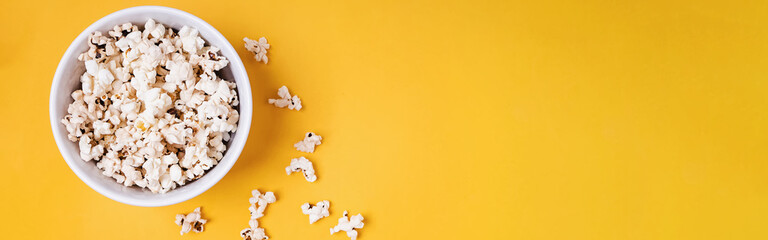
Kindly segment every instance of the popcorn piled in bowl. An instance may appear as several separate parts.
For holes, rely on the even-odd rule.
[[[66,126],[69,140],[79,143],[80,157],[85,161],[94,161],[103,174],[126,186],[136,186],[149,189],[152,193],[163,193],[201,177],[221,160],[231,135],[237,128],[239,117],[236,84],[217,77],[217,72],[228,65],[228,60],[218,54],[219,49],[214,46],[206,46],[196,29],[185,26],[177,31],[149,19],[142,30],[130,23],[115,26],[106,36],[97,31],[90,35],[88,43],[89,49],[77,58],[84,63],[86,71],[80,78],[82,86],[71,94],[74,101],[68,108],[68,114],[60,121]]]

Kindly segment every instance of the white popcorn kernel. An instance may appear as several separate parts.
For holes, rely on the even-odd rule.
[[[137,182],[139,182],[143,181],[142,174],[140,171],[138,171],[133,167],[126,162],[128,161],[123,161],[120,170],[124,175],[125,179],[123,183],[126,186],[130,186],[134,184],[140,184]]]
[[[115,174],[120,170],[121,166],[121,162],[120,160],[113,157],[106,157],[97,163],[97,167],[102,170],[102,175],[109,177],[115,177],[115,175],[121,175],[119,174]]]
[[[150,115],[157,116],[166,112],[172,105],[172,101],[168,94],[162,92],[162,88],[152,88],[139,96],[145,108],[145,112],[149,112]]]
[[[92,160],[91,153],[92,147],[90,143],[90,139],[87,135],[80,138],[79,143],[80,154],[81,158],[85,161],[89,161]]]
[[[204,224],[208,221],[205,219],[201,218],[200,206],[192,212],[186,215],[182,214],[177,214],[175,221],[176,224],[182,227],[181,232],[180,230],[180,235],[184,235],[184,234],[189,232],[190,230],[198,233],[204,231]]]
[[[164,155],[161,160],[162,164],[167,165],[177,164],[179,160],[176,154],[172,154],[168,155]]]
[[[217,82],[217,86],[214,94],[212,94],[212,99],[216,101],[223,102],[229,102],[234,99],[236,92],[230,88],[229,84],[226,83],[228,82],[222,81]]]
[[[199,113],[201,114],[204,119],[210,120],[219,119],[227,115],[228,111],[228,109],[223,105],[210,101],[206,101],[202,103],[198,109]]]
[[[135,76],[129,81],[131,85],[137,92],[137,94],[142,93],[149,90],[153,88],[154,83],[156,83],[156,73],[154,70],[148,71],[143,68],[133,68],[132,74]]]
[[[128,120],[135,120],[138,116],[139,107],[137,102],[128,102],[123,104],[119,107],[119,108],[121,112],[121,118],[124,118]]]
[[[192,129],[186,128],[183,123],[177,123],[179,124],[174,124],[162,129],[161,130],[161,134],[162,133],[166,141],[171,144],[176,144],[183,145],[186,143],[186,139],[192,135]]]
[[[107,122],[111,123],[113,125],[119,125],[121,121],[119,116],[120,114],[117,107],[114,107],[110,106],[105,112],[104,119],[105,119],[109,120]],[[112,103],[114,104],[112,105],[117,105],[120,103],[116,104]],[[110,133],[112,133],[111,130]]]
[[[309,203],[304,203],[301,207],[303,214],[309,215],[309,223],[311,224],[317,221],[322,218],[326,217],[330,215],[329,210],[330,204],[328,200],[324,200],[319,202],[314,206]]]
[[[208,156],[208,147],[201,147],[191,146],[186,148],[184,157],[182,161],[180,162],[180,166],[189,169],[194,176],[201,176],[202,174],[217,162]]]
[[[158,193],[162,190],[161,187],[159,180],[159,178],[157,179],[151,179],[145,178],[145,179],[147,182],[147,188],[154,193]]]
[[[210,76],[206,74],[202,74],[200,79],[195,86],[195,89],[205,92],[205,94],[212,95],[216,92],[218,85],[217,81]]]
[[[93,122],[94,134],[96,138],[101,138],[102,135],[112,134],[111,128],[111,124],[110,123],[106,121],[97,120]]]
[[[268,204],[273,203],[277,200],[273,192],[267,192],[262,194],[257,190],[253,190],[252,193],[253,197],[249,198],[249,203],[252,205],[249,209],[251,213],[251,219],[257,219],[263,217],[263,213],[265,210]]]
[[[344,231],[348,234],[346,235],[352,239],[350,240],[356,240],[358,233],[355,229],[360,229],[364,226],[363,219],[362,215],[360,214],[348,218],[348,212],[346,210],[343,215],[338,221],[337,225],[330,229],[330,234],[332,235],[337,232]]]
[[[206,74],[213,75],[213,71],[217,71],[227,66],[229,62],[226,57],[218,55],[219,49],[213,46],[211,47],[203,48],[203,53],[199,60],[196,56],[195,58],[198,62],[198,64],[203,70]],[[190,62],[194,61],[191,57]]]
[[[166,146],[162,143],[163,137],[159,132],[154,131],[150,131],[144,135],[144,140],[140,143],[144,146],[141,150],[140,153],[144,154],[148,157],[155,158],[160,158],[165,147]]]
[[[162,174],[160,176],[159,181],[162,188],[159,191],[159,193],[165,193],[176,187],[176,183],[172,180],[170,175],[168,171],[167,170]]]
[[[297,172],[301,171],[308,182],[313,182],[317,180],[314,169],[313,168],[313,164],[309,160],[304,157],[298,157],[300,158],[295,158],[291,160],[291,162],[289,166],[285,168],[287,175],[289,175],[293,172]]]
[[[268,63],[267,51],[270,47],[270,43],[269,45],[266,38],[262,37],[257,41],[245,37],[244,40],[245,44],[244,44],[246,49],[254,54],[254,57],[258,63],[258,61],[262,61],[265,65]]]
[[[278,107],[281,108],[287,107],[292,110],[299,110],[302,108],[301,101],[296,95],[292,96],[290,95],[289,91],[286,86],[282,86],[278,91],[278,96],[282,97],[279,99],[269,99],[268,102],[269,104],[273,104]]]
[[[87,135],[83,135],[80,139],[79,143],[80,153],[80,157],[85,161],[95,160],[96,159],[103,155],[104,151],[104,149],[102,145],[100,145],[92,146],[90,142],[91,142],[91,138]]]
[[[125,177],[123,175],[117,174],[112,175],[113,179],[115,179],[117,183],[123,183],[125,181]]]
[[[175,165],[170,166],[169,170],[171,179],[172,180],[178,183],[182,181],[182,174],[180,166],[177,164],[173,164]]]
[[[264,212],[266,208],[269,203],[273,203],[277,200],[273,192],[266,192],[265,194],[261,194],[258,190],[253,190],[252,193],[253,197],[249,198],[250,207],[249,208],[251,215],[249,222],[249,227],[244,229],[240,232],[241,236],[244,240],[264,240],[269,238],[265,233],[264,229],[259,227],[258,223],[258,219],[264,216]]]
[[[198,30],[191,27],[185,26],[181,28],[178,34],[181,39],[182,49],[187,53],[193,54],[197,54],[198,50],[202,49],[205,42],[198,36]]]
[[[183,90],[179,92],[179,95],[181,102],[185,103],[186,106],[190,108],[196,108],[200,106],[205,100],[205,93],[201,91],[199,91],[193,88],[189,88]]]
[[[141,32],[136,31],[132,32],[131,32],[126,36],[115,42],[115,46],[121,50],[119,51],[121,51],[125,52],[131,48],[134,48],[141,40]]]
[[[289,104],[288,108],[292,110],[294,109],[298,111],[299,110],[302,108],[301,101],[298,97],[299,96],[294,95],[290,100],[290,104]]]
[[[82,92],[85,94],[92,94],[93,92],[94,86],[94,82],[92,76],[88,74],[83,74],[81,77],[82,88]]]
[[[98,71],[98,78],[100,82],[109,83],[104,85],[112,84],[111,83],[114,79],[114,77],[111,72],[107,69],[106,69],[103,68]]]
[[[135,168],[140,167],[144,164],[145,160],[143,157],[135,156],[136,155],[132,155],[125,158],[127,159],[123,162],[125,162],[131,165],[130,166]]]
[[[98,69],[98,65],[95,60],[89,60],[84,62],[86,70],[86,71],[89,75],[94,76],[98,75],[97,74]]]
[[[143,46],[148,46],[142,51],[143,55],[139,58],[140,60],[141,68],[148,69],[155,69],[160,63],[164,57],[160,48],[145,40]]]
[[[177,85],[181,85],[185,80],[191,79],[195,79],[192,65],[190,63],[181,61],[182,62],[169,61],[167,64],[170,73],[166,76],[165,80],[168,82],[173,83]]]
[[[146,159],[142,167],[145,171],[145,178],[148,180],[159,180],[162,168],[161,164],[161,160],[158,158],[154,158],[150,159]]]
[[[245,228],[247,229],[243,229],[240,233],[241,237],[245,240],[265,240],[270,238],[265,234],[265,232],[263,228]]]
[[[149,36],[152,36],[153,38],[158,39],[162,37],[165,33],[165,27],[161,24],[156,24],[156,23],[153,19],[149,19],[146,23],[145,25],[145,29],[143,34],[145,39]]]
[[[294,144],[294,147],[299,151],[310,153],[313,153],[316,145],[320,145],[321,143],[322,137],[311,132],[309,132],[305,134],[305,138],[301,141]]]

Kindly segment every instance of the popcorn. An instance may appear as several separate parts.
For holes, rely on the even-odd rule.
[[[182,214],[176,215],[175,223],[183,228],[180,230],[180,235],[183,235],[191,230],[198,233],[204,231],[204,224],[208,221],[201,218],[200,207],[197,207],[193,212],[186,215]]]
[[[145,29],[143,33],[143,38],[147,38],[150,36],[155,39],[158,39],[162,37],[165,33],[165,29],[164,25],[160,24],[156,24],[156,23],[153,19],[149,19],[146,23],[145,25]]]
[[[285,169],[288,176],[293,172],[297,172],[301,171],[308,182],[313,182],[317,180],[314,169],[313,168],[313,164],[309,160],[304,157],[301,157],[292,159],[290,165]]]
[[[299,151],[310,153],[314,153],[315,145],[320,145],[321,143],[322,137],[311,132],[307,132],[303,140],[294,144],[294,147]]]
[[[303,214],[308,215],[309,215],[309,223],[311,224],[322,218],[329,216],[329,211],[328,211],[330,204],[328,200],[324,200],[320,202],[319,202],[314,206],[310,205],[310,203],[304,203],[301,207]]]
[[[360,229],[364,226],[363,219],[362,215],[360,214],[348,218],[348,212],[344,210],[343,216],[338,220],[338,224],[329,230],[331,235],[340,231],[344,231],[348,234],[346,235],[352,239],[350,240],[356,240],[358,234],[355,229]]]
[[[269,239],[269,238],[265,233],[263,228],[247,228],[242,230],[240,234],[243,239],[246,240],[264,240]]]
[[[71,94],[73,101],[67,109],[68,113],[61,121],[68,133],[68,139],[78,143],[80,157],[85,161],[94,161],[103,174],[126,186],[136,186],[148,189],[154,193],[164,193],[201,177],[221,160],[231,133],[236,131],[239,118],[236,84],[219,78],[216,71],[225,67],[230,61],[218,54],[219,49],[213,46],[206,46],[196,29],[185,26],[178,32],[150,19],[143,26],[143,30],[138,26],[128,23],[116,26],[104,36],[100,31],[91,34],[87,42],[88,50],[77,57],[85,65],[85,72],[80,76],[81,88]]]
[[[273,192],[267,192],[263,195],[257,190],[253,190],[252,193],[253,197],[249,198],[249,202],[252,206],[248,208],[251,213],[251,219],[257,219],[263,217],[263,213],[269,203],[273,203],[277,200]],[[255,205],[258,204],[258,207]]]
[[[135,31],[124,36],[119,40],[118,40],[114,43],[117,48],[119,48],[120,51],[124,52],[128,51],[129,48],[133,48],[138,45],[138,44],[141,40],[141,32]]]
[[[220,50],[217,48],[212,46],[210,47],[204,47],[201,51],[205,52],[200,55],[194,55],[190,57],[190,63],[194,63],[200,66],[204,69],[211,69],[211,71],[207,71],[204,73],[211,75],[215,73],[211,72],[214,71],[217,71],[224,67],[229,63],[227,59],[219,57],[217,53]]]
[[[104,149],[102,145],[98,145],[94,146],[91,145],[91,138],[87,135],[82,136],[79,141],[80,155],[81,157],[84,161],[97,160],[98,157],[102,156]]]
[[[158,88],[153,88],[143,92],[136,94],[139,98],[144,104],[145,109],[144,113],[146,113],[153,118],[160,115],[165,113],[171,106],[171,98],[166,93],[160,92],[164,90]]]
[[[291,96],[286,86],[282,86],[278,91],[278,96],[282,97],[279,99],[268,99],[268,104],[273,104],[279,108],[283,108],[287,106],[289,109],[294,110],[294,109],[298,111],[302,108],[301,101],[296,95]]]
[[[267,42],[266,38],[262,37],[257,41],[250,39],[246,37],[242,40],[244,40],[246,49],[251,52],[254,53],[254,57],[257,61],[263,61],[265,65],[266,64],[268,63],[267,51],[270,47],[270,46]]]
[[[203,39],[199,37],[197,29],[186,26],[183,26],[179,32],[179,37],[180,35],[182,45],[182,49],[186,52],[192,54],[196,54],[202,48],[205,43]]]
[[[240,233],[241,237],[245,240],[264,240],[269,238],[265,233],[264,229],[259,227],[258,223],[258,219],[264,216],[263,212],[264,212],[266,208],[269,203],[273,203],[277,200],[273,192],[267,192],[263,195],[257,190],[253,190],[252,193],[253,197],[248,199],[251,205],[249,208],[251,215],[249,222],[249,227],[244,229]],[[258,204],[258,207],[255,205]]]
[[[111,130],[111,125],[110,123],[106,121],[97,120],[93,122],[94,134],[95,138],[99,138],[104,135],[108,135],[112,133]]]
[[[160,130],[165,139],[166,142],[172,144],[184,145],[188,139],[192,136],[193,132],[191,128],[188,128],[181,122],[174,124],[170,125],[167,127]]]

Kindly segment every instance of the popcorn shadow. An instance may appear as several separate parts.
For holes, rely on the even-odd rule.
[[[363,236],[365,231],[364,228],[370,226],[371,223],[375,223],[375,221],[371,221],[373,214],[369,212],[360,212],[360,214],[362,214],[364,218],[363,222],[364,224],[363,229],[358,229],[358,239],[362,234]],[[369,228],[370,230],[370,227]]]

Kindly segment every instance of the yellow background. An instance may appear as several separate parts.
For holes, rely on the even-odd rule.
[[[248,222],[248,197],[252,188],[275,191],[279,201],[269,206],[261,224],[273,239],[348,239],[342,232],[330,237],[328,231],[344,210],[364,214],[366,226],[360,232],[360,240],[389,239],[766,239],[768,218],[768,113],[768,4],[763,1],[349,1],[340,2],[316,1],[96,1],[0,1],[0,161],[0,239],[179,239],[178,228],[173,222],[175,215],[203,205],[203,215],[210,220],[204,233],[184,235],[184,239],[235,239]],[[253,124],[244,152],[228,175],[206,193],[180,204],[154,208],[128,206],[103,197],[82,183],[65,164],[55,145],[49,125],[48,104],[51,81],[60,58],[73,39],[92,22],[118,9],[147,4],[171,6],[195,14],[216,27],[238,48],[251,79],[254,104]],[[292,158],[304,155],[315,162],[319,180],[311,185],[298,175],[287,176],[283,169]],[[284,84],[303,99],[305,108],[298,112],[275,108],[265,103]],[[241,38],[266,36],[271,44],[269,65],[257,64],[243,48]],[[298,206],[326,199],[331,200],[331,216],[310,225]],[[291,147],[307,131],[314,131],[326,138],[315,154],[302,154]]]

